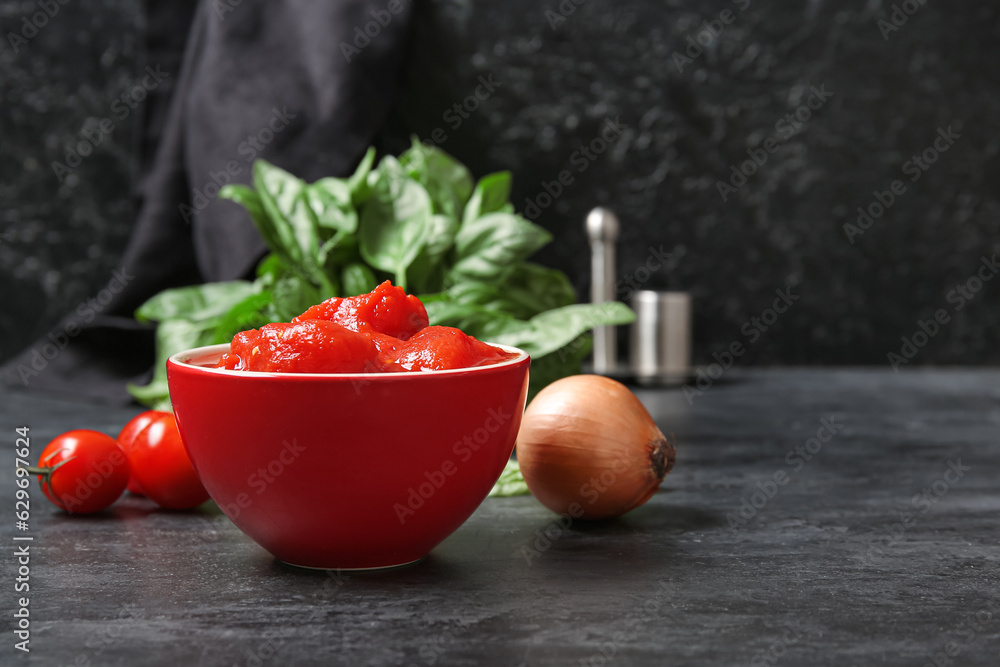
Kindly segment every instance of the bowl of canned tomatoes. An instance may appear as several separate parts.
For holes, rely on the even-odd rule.
[[[289,321],[237,333],[231,344],[203,347],[174,354],[167,363],[170,393],[179,433],[194,469],[208,494],[242,531],[281,561],[302,567],[347,569],[389,567],[417,561],[459,527],[486,497],[511,455],[527,395],[529,356],[519,349],[485,343],[450,327],[428,326],[426,310],[417,298],[386,282],[366,295],[326,300]]]

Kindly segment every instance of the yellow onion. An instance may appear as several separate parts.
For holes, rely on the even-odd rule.
[[[560,379],[541,390],[525,410],[517,438],[516,449],[521,471],[532,494],[544,505],[558,514],[587,519],[617,517],[645,503],[655,492],[675,462],[675,448],[663,435],[643,405],[629,389],[615,380],[598,375],[577,375]]]

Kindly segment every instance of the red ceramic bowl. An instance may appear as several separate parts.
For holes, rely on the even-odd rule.
[[[170,394],[181,436],[197,473],[211,497],[242,531],[283,562],[313,568],[376,568],[404,564],[420,559],[461,525],[487,496],[512,452],[526,398],[529,356],[516,348],[503,348],[519,356],[503,363],[464,369],[407,373],[308,374],[248,372],[211,368],[229,346],[217,345],[177,353],[167,361]]]

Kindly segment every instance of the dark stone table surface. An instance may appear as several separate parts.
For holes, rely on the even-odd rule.
[[[281,565],[215,511],[161,512],[140,498],[124,497],[109,511],[90,517],[71,517],[54,510],[33,486],[29,531],[14,529],[14,428],[29,426],[34,458],[50,438],[69,428],[92,428],[115,433],[134,412],[7,392],[0,395],[0,438],[7,453],[0,486],[3,503],[4,636],[0,664],[76,665],[574,665],[1000,665],[1000,526],[1000,370],[787,369],[731,372],[689,400],[678,389],[637,390],[664,432],[677,435],[677,465],[651,502],[615,522],[564,525],[531,497],[487,500],[466,524],[415,566],[369,573],[310,572]],[[15,544],[30,544],[30,656],[15,650],[12,613],[17,609]],[[15,532],[34,541],[15,543]]]

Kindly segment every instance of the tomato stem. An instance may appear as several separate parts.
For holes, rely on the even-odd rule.
[[[25,469],[30,474],[42,476],[46,478],[50,477],[52,473],[70,461],[76,458],[75,456],[63,460],[51,467],[37,466],[19,466]]]

